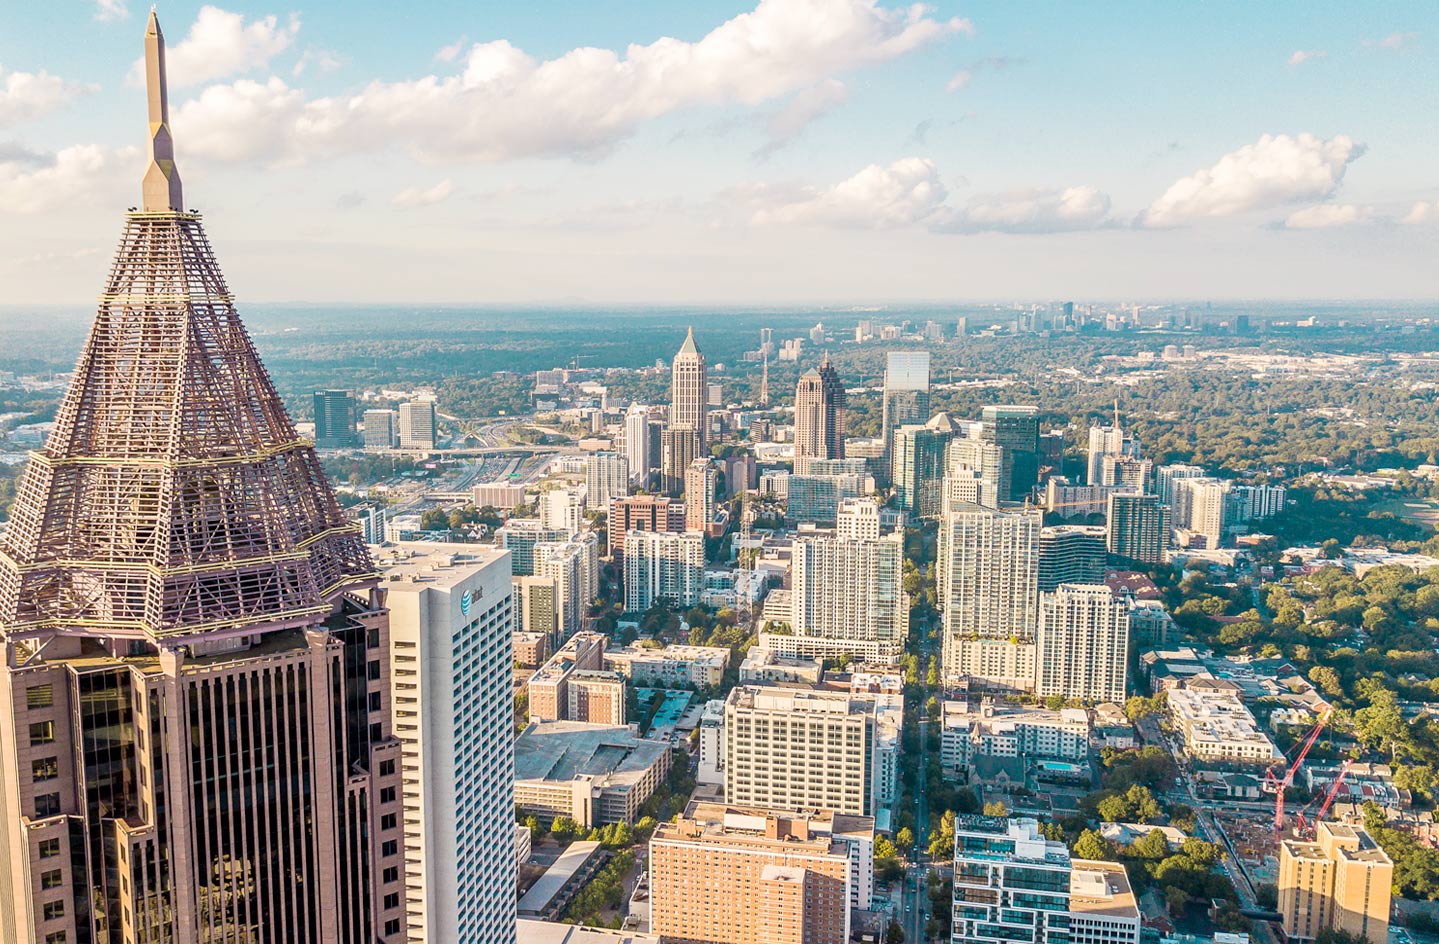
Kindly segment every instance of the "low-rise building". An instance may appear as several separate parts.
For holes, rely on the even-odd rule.
[[[1202,763],[1227,763],[1253,765],[1266,765],[1282,757],[1235,692],[1193,687],[1187,681],[1184,686],[1167,690],[1167,710],[1183,740],[1185,752],[1190,758]]]
[[[589,723],[621,726],[626,724],[626,685],[624,677],[613,671],[582,670],[573,672],[568,681],[568,702],[567,719]]]
[[[551,637],[549,633],[518,631],[512,634],[514,649],[514,658],[516,665],[527,668],[534,668],[540,666],[550,657],[549,644]]]
[[[638,687],[658,687],[715,688],[720,685],[731,656],[730,648],[681,645],[673,645],[662,648],[650,648],[639,646],[608,650],[604,654],[604,668],[618,672]]]
[[[1043,761],[1080,765],[1087,763],[1090,749],[1091,728],[1089,713],[1081,708],[1055,710],[1007,703],[948,701],[943,704],[941,739],[941,762],[947,770],[957,773],[970,769],[978,758],[1019,758],[1025,766]]]
[[[515,804],[521,815],[533,815],[547,825],[559,816],[569,816],[584,829],[617,822],[634,823],[642,806],[664,781],[671,761],[669,745],[635,737],[628,727],[561,721],[530,724],[515,741]]]
[[[1070,877],[1069,926],[1069,944],[1140,944],[1141,915],[1124,866],[1120,863],[1077,859],[1073,859]]]
[[[772,649],[756,646],[750,650],[740,668],[738,680],[742,683],[779,682],[801,682],[817,685],[824,677],[823,660],[816,656],[784,656]]]

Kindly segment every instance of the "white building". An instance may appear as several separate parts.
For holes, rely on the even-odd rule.
[[[514,822],[513,682],[510,554],[483,546],[419,543],[385,549],[376,560],[384,575],[390,617],[391,675],[395,735],[401,742],[403,823],[410,942],[514,941],[517,872],[514,846],[497,838],[510,835]]]
[[[1234,691],[1212,689],[1204,686],[1192,687],[1186,681],[1185,686],[1167,690],[1167,709],[1176,727],[1182,735],[1186,754],[1193,759],[1204,762],[1227,762],[1251,764],[1268,764],[1283,757],[1257,724],[1254,718]]]
[[[1088,702],[1121,701],[1125,699],[1129,645],[1129,607],[1104,584],[1061,584],[1054,591],[1040,594],[1036,693],[1041,697],[1056,696],[1081,699]]]
[[[587,488],[556,488],[541,493],[539,501],[539,514],[541,526],[547,529],[562,531],[568,534],[577,533],[584,527],[587,497]]]
[[[725,702],[721,699],[712,699],[705,704],[699,727],[699,758],[696,778],[699,783],[715,785],[724,784],[724,724]]]
[[[581,629],[590,604],[598,591],[598,567],[599,555],[598,536],[592,532],[582,532],[569,541],[543,542],[534,545],[534,567],[535,575],[552,579],[556,585],[557,608],[556,613],[561,636],[568,636]]]
[[[434,400],[418,400],[400,404],[398,415],[398,439],[400,448],[410,450],[434,450],[436,443],[436,410]]]
[[[802,535],[793,542],[791,564],[791,635],[766,636],[782,655],[832,655],[849,654],[867,661],[890,661],[900,654],[908,634],[909,598],[903,589],[903,533],[893,533],[877,539],[842,538],[832,535]]]
[[[1040,761],[1053,761],[1070,764],[1087,764],[1092,730],[1089,715],[1084,709],[1070,708],[1057,710],[1013,704],[996,704],[988,700],[975,704],[962,701],[945,701],[941,718],[941,763],[946,770],[957,774],[970,769],[978,758],[1017,758],[1028,764]]]
[[[624,426],[624,454],[628,464],[629,473],[632,483],[643,486],[647,483],[651,464],[650,411],[646,405],[636,403],[631,406],[625,415]]]
[[[879,539],[881,533],[880,510],[878,503],[874,499],[864,498],[850,498],[841,501],[837,515],[836,535],[841,539],[875,541]]]
[[[629,462],[625,455],[613,452],[597,452],[586,457],[586,501],[589,506],[608,511],[610,499],[625,497],[628,493],[630,478]]]
[[[658,598],[665,598],[682,607],[689,607],[698,603],[704,586],[704,536],[698,531],[674,532],[654,532],[632,531],[626,535],[624,564],[625,609],[630,612],[641,612],[648,609]]]
[[[987,816],[961,815],[956,818],[954,864],[952,944],[1010,944],[1019,940],[1035,944],[1069,944],[1070,875],[1073,866],[1065,844],[1044,838],[1035,819],[1009,819]]]
[[[604,655],[604,668],[618,672],[631,680],[636,686],[668,688],[674,687],[714,688],[719,686],[730,660],[731,650],[727,647],[713,647],[682,645],[672,645],[662,648],[631,647],[605,650]]]
[[[1142,922],[1136,898],[1131,888],[1125,868],[1121,863],[1073,859],[1070,880],[1069,944],[1140,944]]]

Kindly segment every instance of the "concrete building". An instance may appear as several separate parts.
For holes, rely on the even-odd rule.
[[[397,448],[399,443],[399,417],[396,411],[388,409],[374,409],[363,412],[363,444],[366,451],[382,451]]]
[[[1042,528],[1039,535],[1038,588],[1041,592],[1052,591],[1062,583],[1083,584],[1103,583],[1106,567],[1106,554],[1107,528],[1100,526],[1063,525]]]
[[[824,664],[822,658],[815,656],[786,656],[770,648],[756,646],[748,652],[739,670],[739,683],[798,682],[817,686],[824,679]]]
[[[966,678],[985,686],[1032,691],[1035,678],[1035,641],[1038,619],[1038,558],[1042,514],[1031,510],[999,511],[974,504],[950,502],[942,518],[938,537],[937,578],[938,600],[942,610],[943,674],[947,684]]]
[[[516,630],[513,635],[512,641],[515,665],[520,667],[537,668],[549,660],[551,652],[550,646],[553,633],[531,632]],[[513,601],[512,606],[516,613],[519,609],[518,604],[520,593],[518,582],[512,582]]]
[[[660,436],[661,450],[661,491],[666,495],[677,498],[683,493],[685,486],[685,473],[694,460],[705,454],[700,447],[699,436],[695,429],[686,424],[672,424],[664,429]]]
[[[1156,467],[1154,475],[1154,492],[1159,497],[1161,504],[1172,506],[1176,498],[1175,485],[1179,480],[1208,477],[1208,471],[1200,466],[1177,464]]]
[[[713,647],[682,645],[671,645],[663,648],[631,647],[606,650],[604,661],[605,667],[618,672],[639,687],[673,688],[677,687],[718,688],[731,658],[731,650],[727,647]]]
[[[1140,944],[1142,921],[1136,897],[1131,887],[1126,870],[1122,863],[1071,859],[1069,918],[1069,944]]]
[[[1130,626],[1128,604],[1102,583],[1094,584],[1061,584],[1052,591],[1040,593],[1036,694],[1042,697],[1057,696],[1089,702],[1124,701],[1126,694]]]
[[[858,498],[867,493],[867,476],[859,473],[816,474],[812,471],[802,475],[789,475],[786,481],[786,519],[798,522],[815,522],[821,524],[835,524],[840,504],[847,499]],[[809,468],[813,470],[826,460],[809,460]],[[862,464],[863,460],[855,460]]]
[[[1113,555],[1144,563],[1159,563],[1163,558],[1163,552],[1168,543],[1169,527],[1166,508],[1160,504],[1158,496],[1124,492],[1111,492],[1107,500],[1107,550]]]
[[[477,508],[491,507],[497,510],[507,512],[527,504],[526,488],[522,485],[499,481],[475,485],[471,491],[471,499]]]
[[[436,408],[433,400],[417,400],[403,403],[399,407],[397,420],[399,448],[407,450],[432,451],[436,445]]]
[[[1184,530],[1202,538],[1206,548],[1216,548],[1222,545],[1231,524],[1233,505],[1231,497],[1235,485],[1231,481],[1212,478],[1179,479],[1173,483],[1174,501],[1172,515],[1173,528]]]
[[[1341,931],[1376,944],[1387,942],[1394,866],[1387,854],[1362,827],[1320,820],[1313,843],[1286,839],[1280,843],[1278,909],[1285,938],[1292,942],[1312,942],[1325,929]]]
[[[695,606],[704,587],[704,536],[698,531],[672,532],[654,532],[632,531],[626,535],[624,560],[625,610],[636,614],[648,609],[657,599],[664,598],[681,607]]]
[[[1176,728],[1182,735],[1186,755],[1198,762],[1249,765],[1266,765],[1283,757],[1258,725],[1235,691],[1220,691],[1202,687],[1192,687],[1187,683],[1167,690],[1167,709]]]
[[[978,702],[947,701],[942,705],[941,726],[941,760],[943,768],[956,775],[970,772],[980,759],[1018,759],[1020,770],[1042,761],[1079,765],[1087,763],[1092,729],[1089,715],[1084,709],[1068,708],[1059,710],[1008,703],[999,703],[986,699]]]
[[[553,579],[556,587],[557,617],[561,636],[568,636],[583,627],[589,605],[598,592],[599,567],[598,535],[593,532],[582,532],[565,541],[539,543],[534,546],[535,575]]]
[[[418,543],[385,549],[377,561],[382,571],[390,617],[390,685],[400,752],[404,866],[409,941],[442,942],[510,934],[513,927],[516,866],[513,851],[496,839],[509,834],[513,824],[512,683],[512,604],[509,553],[485,546]]]
[[[671,752],[668,743],[639,739],[627,727],[560,721],[529,724],[515,742],[514,801],[516,811],[523,816],[534,815],[547,826],[558,816],[569,816],[583,829],[620,822],[634,824],[644,804],[665,779],[669,771]]]
[[[689,531],[708,532],[715,515],[716,504],[717,468],[715,462],[706,456],[691,462],[685,473],[685,529]]]
[[[856,499],[843,499],[837,512],[836,529],[836,536],[843,540],[863,540],[874,541],[880,538],[882,528],[881,524],[882,512],[877,502],[872,499]]]
[[[903,533],[895,532],[873,540],[843,538],[833,535],[802,535],[793,542],[791,554],[791,635],[774,635],[775,649],[782,655],[836,656],[848,653],[865,661],[889,662],[900,653],[908,636],[909,598],[903,589]]]
[[[1151,460],[1125,455],[1117,456],[1107,455],[1102,458],[1099,485],[1107,487],[1133,488],[1149,494],[1153,469]]]
[[[495,532],[500,546],[511,552],[513,565],[512,570],[516,576],[530,576],[536,574],[536,547],[543,544],[565,541],[573,533],[563,529],[546,527],[536,518],[512,518]]]
[[[345,390],[315,391],[313,398],[316,449],[326,450],[348,448],[358,445],[356,403],[352,392]]]
[[[997,509],[1002,494],[1010,477],[1010,457],[1001,446],[984,440],[965,438],[952,438],[946,450],[946,477],[954,479],[956,483],[945,483],[942,487],[952,494],[955,488],[964,487],[966,492],[962,500]]]
[[[670,428],[686,427],[694,431],[697,438],[695,454],[690,456],[690,460],[700,455],[708,454],[708,399],[706,359],[696,345],[691,327],[672,364],[670,422]]]
[[[563,487],[546,490],[540,494],[538,505],[540,527],[554,531],[562,532],[566,538],[582,530],[585,525],[585,512],[589,502],[587,487],[578,487],[568,488]]]
[[[877,807],[875,749],[879,734],[876,699],[843,693],[742,684],[731,691],[725,705],[725,801],[743,805],[760,805],[777,809],[832,809],[858,815],[873,815]]]
[[[571,703],[569,688],[572,677],[579,672],[604,670],[605,637],[599,633],[579,632],[568,640],[526,683],[528,695],[528,714],[530,722],[573,720],[568,713]]]
[[[885,444],[886,456],[891,455],[893,432],[901,426],[926,423],[930,414],[930,355],[928,351],[894,351],[887,354],[882,405],[881,434]]]
[[[795,400],[794,472],[806,473],[809,459],[840,459],[845,457],[846,393],[827,353],[819,368],[806,371],[798,381]]]
[[[1063,843],[1045,839],[1035,819],[1010,819],[988,816],[963,815],[956,817],[954,865],[952,944],[1011,944],[1017,940],[1040,944],[1069,944],[1072,859]]]
[[[648,487],[650,479],[652,446],[650,440],[650,430],[651,416],[649,408],[642,404],[636,403],[631,405],[625,415],[624,424],[624,455],[627,461],[631,484],[640,487]]]
[[[625,497],[628,493],[631,477],[628,460],[625,455],[615,452],[598,452],[586,456],[586,502],[591,507],[608,511],[613,499]]]
[[[685,530],[685,504],[668,497],[652,495],[636,495],[612,501],[607,523],[609,556],[622,558],[626,536],[631,531],[660,532],[681,532]]]
[[[1094,425],[1089,428],[1086,483],[1092,485],[1115,485],[1121,483],[1111,480],[1114,474],[1105,475],[1105,458],[1112,460],[1140,457],[1139,441],[1125,432],[1118,423],[1117,416],[1114,425]]]
[[[699,754],[696,777],[697,782],[702,784],[723,785],[724,731],[724,701],[720,699],[711,699],[705,703],[700,721],[698,742]]]
[[[665,941],[716,944],[841,944],[850,940],[852,909],[869,909],[872,897],[874,824],[872,817],[847,815],[826,810],[796,813],[709,803],[691,803],[683,817],[658,827],[650,843],[651,906],[650,929]]]

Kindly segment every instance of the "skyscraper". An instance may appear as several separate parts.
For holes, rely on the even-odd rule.
[[[919,518],[937,518],[940,512],[943,479],[946,471],[946,456],[953,434],[947,430],[926,425],[903,425],[893,431],[891,475],[899,505]]]
[[[351,392],[344,390],[315,391],[313,399],[315,426],[315,445],[317,449],[336,449],[353,447],[357,441],[357,430],[355,401]]]
[[[672,369],[670,427],[687,426],[695,432],[697,439],[697,456],[708,453],[708,394],[706,360],[697,347],[691,326],[682,345],[673,362]]]
[[[1042,528],[1040,536],[1038,575],[1038,590],[1051,591],[1062,583],[1094,584],[1103,582],[1105,570],[1107,529],[1101,526],[1063,525]]]
[[[650,413],[646,406],[636,403],[631,406],[625,415],[624,430],[624,454],[628,462],[630,481],[638,487],[647,488],[649,483],[651,463],[650,424]]]
[[[1086,483],[1091,485],[1110,484],[1120,484],[1112,481],[1104,481],[1103,468],[1104,457],[1139,457],[1139,444],[1135,439],[1125,433],[1118,421],[1117,403],[1114,425],[1092,425],[1089,430]]]
[[[908,634],[909,598],[903,589],[903,534],[896,532],[882,537],[864,538],[822,534],[800,536],[792,547],[791,635],[774,635],[773,648],[785,655],[851,655],[865,661],[889,661],[900,655]],[[874,508],[874,502],[854,501],[846,523],[852,526],[865,507]],[[872,519],[877,530],[877,512]]]
[[[1005,451],[1008,479],[1001,491],[1000,499],[1004,501],[1019,501],[1025,499],[1038,481],[1039,463],[1039,426],[1036,406],[998,405],[984,407],[981,416],[981,439],[1001,446]]]
[[[846,420],[846,393],[828,354],[826,354],[819,368],[806,371],[797,382],[795,405],[794,472],[803,474],[807,469],[808,460],[812,458],[835,459],[844,458],[844,444]]]
[[[626,497],[630,478],[629,464],[625,455],[614,452],[597,452],[586,457],[586,502],[590,508],[607,510],[612,499]]]
[[[398,414],[393,410],[385,409],[365,410],[364,417],[364,448],[368,451],[381,451],[395,448],[398,444]]]
[[[151,142],[142,209],[129,213],[95,320],[45,448],[30,461],[0,556],[0,635],[6,651],[0,737],[0,844],[9,866],[0,875],[0,924],[15,941],[139,940],[177,942],[404,941],[406,924],[399,743],[390,733],[389,622],[374,566],[355,528],[347,524],[310,444],[298,437],[233,305],[197,212],[186,211],[168,123],[163,36],[152,12],[144,41]]]
[[[1145,563],[1158,563],[1162,558],[1164,548],[1168,541],[1167,511],[1159,502],[1158,496],[1133,493],[1111,493],[1107,498],[1107,549],[1110,554]]]
[[[899,426],[924,423],[929,419],[930,405],[930,354],[926,351],[900,351],[887,353],[882,408],[882,433],[887,457],[892,444],[892,433]]]
[[[399,444],[401,449],[432,451],[436,444],[436,412],[435,403],[431,400],[419,400],[400,404],[398,412]]]
[[[716,506],[715,493],[717,482],[717,467],[714,461],[706,456],[692,460],[685,473],[685,488],[686,530],[705,532],[714,518]]]
[[[1103,584],[1066,584],[1040,595],[1036,694],[1042,697],[1055,695],[1092,701],[1123,701],[1126,695],[1129,631],[1129,606]]]
[[[685,486],[685,476],[691,463],[705,453],[701,450],[699,437],[695,429],[687,424],[666,427],[661,434],[661,491],[672,497],[677,497],[683,493]]]

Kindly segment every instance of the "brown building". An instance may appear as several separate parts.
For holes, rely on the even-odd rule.
[[[806,372],[798,380],[795,401],[794,444],[794,470],[796,474],[805,474],[810,459],[844,459],[847,405],[845,390],[827,353],[820,367]]]
[[[612,501],[608,517],[608,552],[611,557],[622,557],[626,534],[632,530],[652,532],[685,531],[685,504],[668,497],[651,495],[636,495]]]
[[[851,909],[869,909],[872,885],[874,819],[829,812],[785,813],[693,801],[680,819],[659,825],[650,843],[651,931],[672,944],[841,944],[849,940]]]
[[[618,672],[585,670],[572,672],[568,681],[568,701],[567,720],[603,725],[622,726],[626,724],[625,698],[625,679]]]
[[[185,209],[168,123],[163,36],[152,12],[144,39],[151,142],[142,209],[129,212],[93,325],[45,448],[30,460],[0,554],[0,771],[0,937],[8,941],[63,942],[401,942],[406,939],[398,741],[391,734],[388,615],[374,566],[358,533],[346,521],[310,444],[298,436],[242,325],[197,213]]]
[[[581,632],[576,634],[541,667],[527,682],[529,721],[552,721],[567,720],[570,703],[569,682],[572,675],[580,671],[600,671],[604,669],[603,661],[605,637],[593,632]]]
[[[1289,941],[1310,942],[1328,927],[1380,944],[1387,941],[1393,868],[1390,858],[1362,827],[1322,821],[1317,826],[1315,842],[1287,840],[1281,843],[1278,904],[1285,936]]]
[[[535,668],[547,661],[550,655],[549,645],[550,633],[517,631],[512,634],[515,665],[526,668]]]

